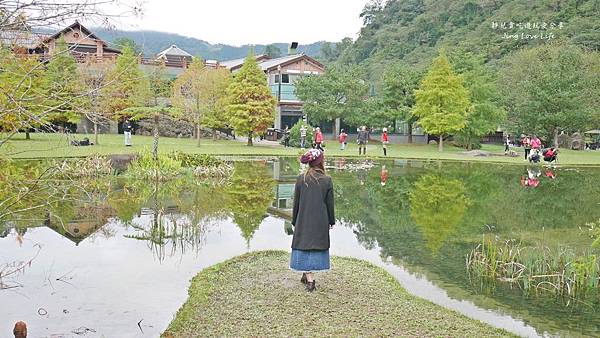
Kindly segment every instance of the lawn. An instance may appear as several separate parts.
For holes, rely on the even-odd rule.
[[[25,140],[23,134],[18,135],[4,146],[0,147],[0,155],[17,158],[66,157],[87,156],[93,154],[114,154],[133,153],[145,150],[150,150],[152,146],[152,137],[146,136],[133,136],[133,147],[124,147],[122,135],[108,134],[100,135],[99,145],[84,147],[75,147],[68,144],[66,137],[56,134],[33,133],[31,140]],[[265,155],[270,156],[297,155],[301,152],[299,148],[285,148],[281,146],[257,142],[253,147],[249,147],[244,143],[236,141],[203,139],[198,147],[195,139],[166,138],[162,136],[159,143],[159,151],[164,153],[177,150],[188,153],[202,153],[220,155]],[[391,144],[388,149],[389,158],[462,160],[511,163],[520,164],[524,163],[521,149],[516,147],[519,157],[504,157],[503,146],[495,145],[484,145],[483,149],[499,156],[481,157],[463,155],[464,149],[446,146],[444,152],[437,152],[437,145],[405,145]],[[562,149],[559,158],[560,164],[577,165],[600,165],[600,151],[575,151]],[[326,144],[326,156],[358,157],[358,152],[356,144],[350,143],[345,151],[340,150],[337,142],[329,140]],[[368,145],[367,157],[382,157],[381,144],[372,143]],[[79,134],[77,140],[87,136]],[[87,135],[92,140],[93,135]]]
[[[189,297],[167,329],[162,337],[211,337],[216,336],[239,337],[325,336],[344,337],[386,337],[390,336],[417,337],[513,337],[509,333],[411,295],[405,291],[394,277],[382,269],[367,262],[351,258],[333,257],[331,272],[316,274],[317,290],[309,294],[300,282],[300,274],[291,272],[288,268],[289,254],[281,251],[264,251],[242,255],[202,271],[192,281],[189,291]]]

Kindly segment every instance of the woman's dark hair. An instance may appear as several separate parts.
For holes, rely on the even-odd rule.
[[[320,163],[314,165],[310,164],[309,163],[309,167],[304,174],[304,182],[307,186],[308,185],[307,180],[307,176],[318,184],[318,177],[314,174],[319,173],[325,175],[325,170],[324,165],[322,160]]]

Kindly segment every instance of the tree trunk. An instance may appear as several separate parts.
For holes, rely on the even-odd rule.
[[[212,129],[212,137],[213,141],[216,141],[217,139],[217,133],[216,129]]]
[[[554,147],[557,148],[558,148],[559,144],[558,137],[558,128],[554,128],[554,133],[553,137]]]
[[[152,151],[154,161],[158,163],[158,153],[159,133],[158,127],[159,123],[159,114],[155,114],[154,116],[153,137],[153,153]]]
[[[440,134],[439,137],[438,146],[438,150],[439,152],[443,152],[443,135]]]
[[[407,139],[408,144],[412,144],[413,142],[413,129],[412,124],[409,120],[408,127],[408,141]]]
[[[25,131],[25,138],[26,140],[30,140],[31,139],[29,130],[28,127]]]
[[[198,122],[196,126],[197,140],[197,144],[199,147],[201,143],[200,126],[200,122]]]
[[[252,137],[253,133],[251,132],[253,131],[249,132],[248,137],[247,145],[249,146],[253,146]]]
[[[465,148],[469,151],[472,150],[471,137],[470,133],[467,137],[467,148]]]
[[[94,145],[98,145],[99,144],[98,139],[98,125],[95,121],[94,124]]]
[[[339,135],[341,126],[341,119],[339,118],[335,118],[333,122],[333,136],[336,140]]]

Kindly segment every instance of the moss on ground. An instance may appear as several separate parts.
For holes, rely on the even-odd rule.
[[[162,337],[252,336],[353,336],[466,337],[496,337],[513,336],[506,332],[408,294],[392,276],[382,269],[364,261],[350,258],[333,257],[331,272],[316,274],[317,291],[308,294],[299,280],[300,275],[287,269],[289,254],[281,251],[263,251],[240,256],[204,270],[193,279],[188,298]]]

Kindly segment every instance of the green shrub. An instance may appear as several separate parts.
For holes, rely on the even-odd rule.
[[[465,136],[461,134],[457,134],[453,136],[453,141],[451,142],[454,146],[473,150],[477,149],[481,149],[481,146],[480,139],[472,136],[470,140]],[[471,146],[469,149],[468,145],[469,141]]]
[[[187,154],[179,151],[175,151],[170,154],[170,156],[177,160],[181,162],[181,166],[185,168],[189,168],[190,167],[194,168],[201,167],[216,167],[225,164],[224,161],[212,155],[204,154]]]
[[[169,155],[158,155],[158,161],[154,160],[150,152],[142,152],[137,157],[129,166],[127,172],[128,176],[138,179],[150,179],[164,181],[173,179],[183,173],[181,161],[173,156]]]
[[[289,145],[292,147],[300,147],[300,130],[301,126],[306,126],[307,130],[306,140],[305,147],[310,148],[313,142],[313,128],[302,120],[299,120],[290,130],[290,138]]]

